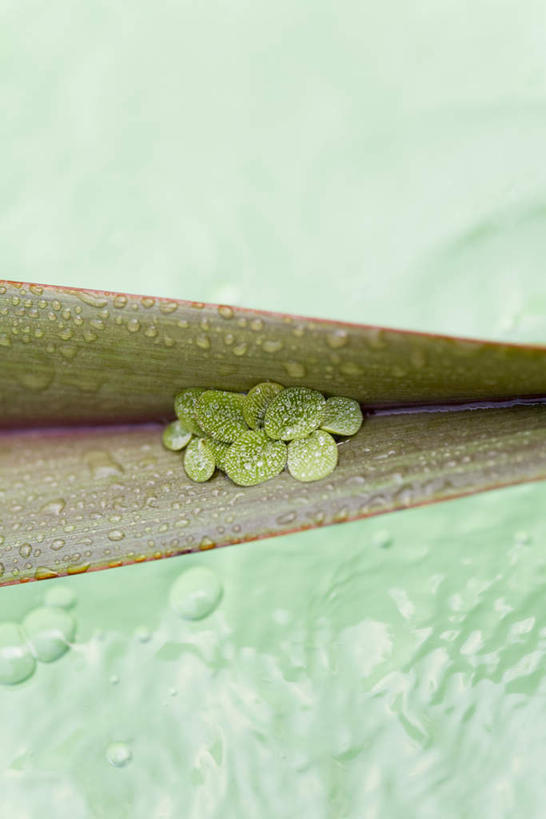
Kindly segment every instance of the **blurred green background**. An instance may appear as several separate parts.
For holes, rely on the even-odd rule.
[[[372,323],[515,340],[546,342],[546,6],[539,0],[443,1],[221,3],[3,2],[0,29],[1,171],[0,259],[4,278],[212,301]],[[185,817],[189,819],[405,819],[543,816],[546,792],[541,761],[546,737],[545,486],[539,484],[208,554],[58,581],[76,593],[77,641],[68,654],[19,686],[0,688],[0,813],[16,819]],[[168,589],[180,572],[197,562],[213,569],[223,586],[223,600],[211,616],[197,623],[180,620],[168,607]],[[0,590],[0,619],[19,619],[42,598],[52,582]],[[121,768],[112,764],[112,744],[121,742],[130,757]]]

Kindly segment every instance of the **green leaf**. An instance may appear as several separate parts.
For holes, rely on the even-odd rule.
[[[532,398],[546,395],[546,348],[449,338],[231,308],[0,281],[0,425],[6,429],[0,436],[0,584],[67,574],[152,559],[339,522],[515,483],[546,478],[546,405],[542,403],[440,412],[377,412],[366,417],[358,434],[338,445],[339,465],[326,479],[302,485],[285,472],[260,485],[240,488],[218,471],[206,484],[194,483],[185,475],[181,456],[162,447],[162,422],[173,419],[173,397],[187,386],[244,391],[265,380],[356,398],[368,408]],[[225,344],[229,333],[236,344]]]

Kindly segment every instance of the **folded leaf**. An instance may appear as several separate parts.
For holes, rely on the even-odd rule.
[[[222,307],[0,282],[0,419],[5,430],[0,434],[0,585],[108,567],[221,546],[354,519],[546,476],[546,405],[538,400],[528,405],[446,411],[378,412],[367,416],[358,434],[339,445],[339,467],[324,480],[302,485],[285,472],[261,485],[241,488],[218,472],[208,483],[194,484],[184,473],[180,454],[163,449],[158,419],[171,418],[174,393],[189,385],[243,390],[267,379],[355,397],[369,407],[502,399],[546,395],[546,348],[463,340]]]

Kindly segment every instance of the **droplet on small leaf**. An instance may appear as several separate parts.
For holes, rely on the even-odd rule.
[[[316,430],[308,438],[289,442],[287,463],[290,474],[296,479],[303,482],[309,482],[322,479],[334,471],[338,460],[338,452],[336,442],[329,433],[323,430]]]

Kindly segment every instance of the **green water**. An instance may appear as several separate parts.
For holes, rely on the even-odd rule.
[[[1,92],[3,105],[0,257],[5,278],[120,289],[402,326],[521,340],[546,341],[546,55],[544,7],[540,0],[463,3],[257,3],[205,4],[39,3],[3,3]],[[16,819],[151,819],[391,819],[543,817],[546,791],[542,766],[546,736],[546,619],[542,602],[546,585],[546,485],[536,484],[375,519],[194,556],[0,590],[0,621],[35,623],[45,653],[25,682],[0,688],[0,815]],[[43,604],[76,620],[76,637],[67,653],[42,635]]]

